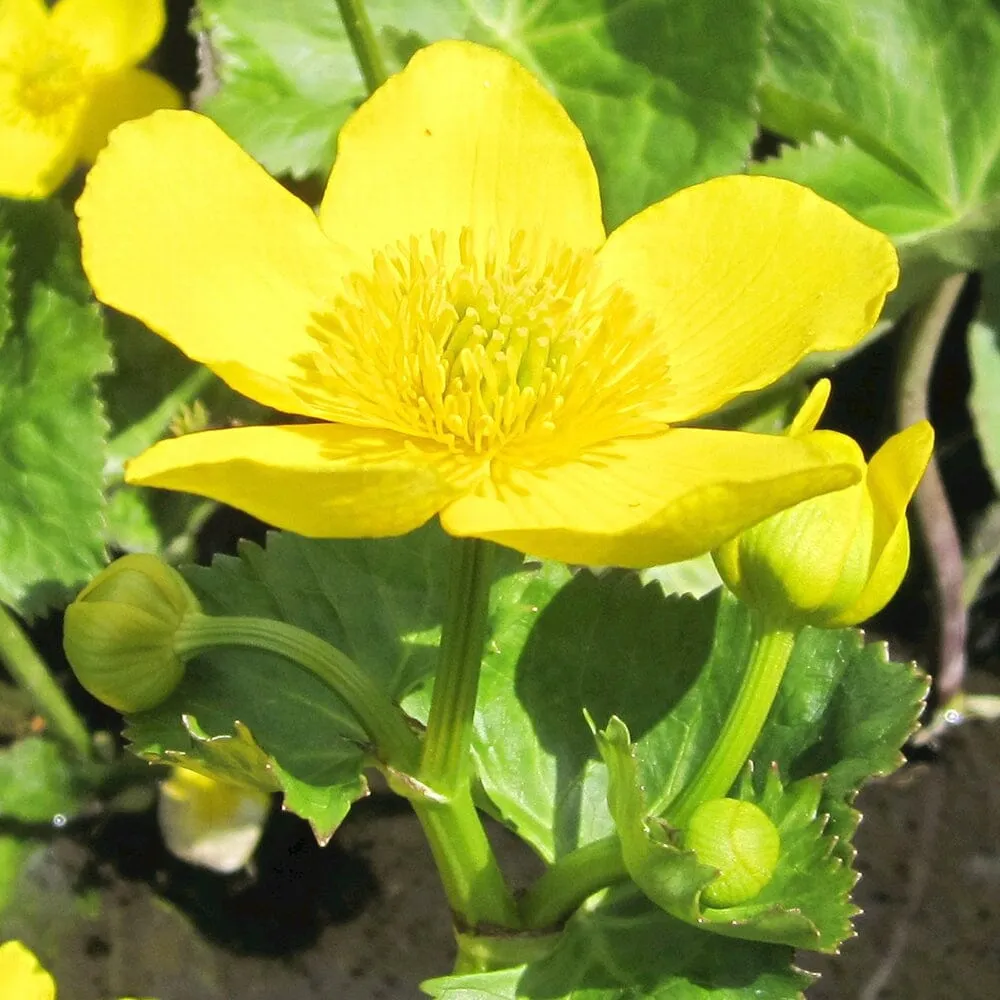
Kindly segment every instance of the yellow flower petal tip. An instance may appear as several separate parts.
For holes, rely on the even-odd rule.
[[[128,466],[129,480],[210,496],[304,535],[352,537],[400,534],[439,513],[448,532],[495,539],[552,558],[642,567],[695,555],[789,505],[858,480],[860,469],[802,441],[672,427],[781,377],[807,352],[850,346],[867,332],[898,273],[890,241],[803,187],[767,177],[728,177],[700,184],[647,209],[605,239],[596,176],[582,136],[556,99],[522,66],[502,53],[466,41],[426,46],[345,123],[318,218],[272,181],[214,125],[194,114],[164,112],[118,131],[91,171],[80,212],[85,267],[99,298],[140,319],[246,395],[313,423],[207,432],[162,442]]]
[[[50,974],[42,967],[34,954],[19,941],[13,940],[0,944],[0,1000],[55,1000],[56,994],[55,982]]]
[[[60,0],[50,9],[36,0],[8,0],[0,6],[0,173],[0,197],[43,198],[55,191],[79,161],[92,159],[112,128],[128,118],[140,117],[159,107],[179,107],[183,101],[171,84],[135,67],[160,39],[165,23],[164,0]]]
[[[836,432],[814,430],[828,390],[812,393],[789,429],[793,436],[847,462],[856,462],[863,475],[858,484],[799,503],[738,534],[713,552],[714,561],[727,586],[775,627],[840,627],[859,624],[886,605],[901,584],[908,566],[909,542],[906,509],[932,456],[934,434],[926,420],[892,436],[866,465],[855,441]]]
[[[158,821],[167,847],[174,855],[189,863],[224,874],[232,873],[246,866],[258,844],[270,809],[270,796],[260,790],[217,779],[180,766],[172,768],[170,777],[161,784],[158,811]]]

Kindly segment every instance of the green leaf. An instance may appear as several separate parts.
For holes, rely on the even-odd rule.
[[[104,538],[109,546],[128,552],[153,552],[172,562],[192,557],[194,536],[217,505],[191,494],[129,486],[121,482],[125,463],[179,426],[186,432],[230,425],[235,422],[260,423],[267,409],[231,390],[207,369],[188,360],[178,349],[131,317],[111,311],[108,316],[108,333],[115,360],[115,372],[101,383],[112,432],[104,471],[110,488]]]
[[[149,759],[175,763],[256,783],[266,791],[277,786],[285,793],[285,807],[309,820],[321,842],[332,834],[354,800],[367,792],[362,773],[368,753],[365,735],[347,707],[316,678],[278,656],[254,649],[223,649],[199,657],[190,664],[179,687],[167,701],[150,711],[129,717],[126,733],[134,752]],[[449,548],[447,537],[434,522],[405,537],[374,540],[311,540],[287,533],[269,533],[266,549],[244,542],[237,557],[217,557],[211,568],[191,568],[185,572],[207,613],[262,616],[290,623],[311,632],[346,653],[396,700],[433,669],[433,648],[442,617]],[[519,564],[521,557],[505,549],[498,569],[502,574]]]
[[[779,830],[782,850],[773,877],[754,898],[738,905],[718,909],[704,904],[700,895],[716,874],[712,868],[701,864],[695,854],[681,845],[681,833],[649,815],[634,750],[626,726],[614,717],[604,732],[596,734],[598,746],[610,772],[609,805],[616,822],[627,870],[646,895],[664,910],[687,923],[726,936],[831,952],[852,934],[850,919],[857,910],[848,898],[857,877],[834,852],[837,840],[825,832],[826,816],[817,816],[824,781],[820,776],[802,780],[785,791],[775,769],[770,770],[761,796],[751,795],[752,785],[742,797],[760,806]]]
[[[995,492],[1000,495],[1000,269],[995,269],[982,275],[981,296],[976,316],[968,331],[968,348],[972,379],[972,385],[968,403],[973,425],[986,468],[992,480]]]
[[[67,212],[54,202],[0,201],[0,258],[6,258],[8,269],[0,285],[0,331],[9,326],[0,348],[0,465],[5,471],[0,482],[0,600],[28,616],[42,611],[93,575],[104,561],[102,513],[106,423],[94,379],[111,367],[101,317],[81,271],[75,225]]]
[[[766,71],[761,92],[761,119],[770,129],[804,144],[761,166],[763,172],[803,182],[889,235],[911,256],[933,256],[957,268],[976,268],[1000,257],[1000,14],[985,0],[774,0]]]
[[[673,190],[717,174],[743,170],[756,131],[754,95],[763,60],[763,37],[766,8],[762,0],[748,0],[738,5],[722,0],[685,4],[661,0],[511,0],[475,4],[462,0],[368,0],[366,7],[390,70],[395,71],[423,44],[445,38],[466,38],[505,50],[531,69],[565,105],[584,133],[601,177],[607,221],[613,226]],[[219,87],[201,108],[274,174],[325,176],[333,160],[337,131],[364,94],[361,78],[334,6],[324,0],[289,0],[278,8],[269,0],[201,0],[201,24],[213,46],[208,69]]]
[[[59,744],[41,737],[31,736],[14,742],[0,750],[0,828],[4,831],[0,836],[0,913],[14,901],[23,868],[44,846],[43,831],[59,821],[57,817],[70,818],[79,811],[84,801],[84,790]],[[35,824],[39,829],[31,831]]]
[[[51,823],[56,815],[68,817],[75,814],[81,803],[81,790],[75,778],[73,769],[56,743],[40,737],[27,737],[0,750],[0,818],[17,820],[28,823]]]
[[[585,570],[568,579],[563,567],[546,564],[504,579],[494,591],[493,629],[484,660],[476,717],[473,751],[481,784],[496,814],[549,862],[615,830],[607,805],[608,774],[596,751],[584,710],[603,726],[612,715],[623,719],[633,736],[641,784],[650,790],[649,815],[660,816],[696,771],[716,739],[735,694],[751,643],[751,622],[745,607],[719,590],[701,600],[665,595],[657,583],[643,587],[632,572],[614,571],[596,577]],[[753,757],[762,776],[776,760],[787,781],[829,772],[822,810],[832,813],[830,832],[848,839],[837,848],[846,863],[852,858],[849,840],[855,822],[848,801],[866,776],[890,772],[902,760],[899,749],[914,725],[927,682],[913,667],[889,662],[883,645],[865,646],[857,630],[806,630],[796,644],[778,700]],[[426,693],[406,701],[407,709],[420,716]]]
[[[631,886],[605,892],[582,908],[569,922],[553,953],[524,967],[491,973],[443,977],[422,983],[422,988],[440,1000],[621,1000],[626,997],[654,1000],[798,1000],[812,977],[791,966],[793,951],[781,946],[724,938],[697,930],[659,910]]]
[[[21,873],[34,855],[44,849],[41,842],[11,835],[0,835],[0,915],[9,906],[15,898]]]
[[[855,853],[850,841],[861,815],[850,806],[859,787],[871,777],[888,775],[905,761],[900,749],[917,727],[929,684],[928,677],[913,664],[891,662],[885,643],[864,644],[862,633],[855,629],[827,630],[806,628],[799,637],[772,712],[752,756],[758,775],[765,774],[771,762],[778,761],[783,776],[792,781],[826,773],[822,808],[829,816],[829,832],[838,838],[836,850],[846,863],[852,862]]]
[[[607,807],[607,770],[598,758],[583,709],[602,721],[615,713],[627,719],[632,732],[645,735],[676,704],[694,680],[711,646],[715,607],[710,600],[703,605],[688,597],[665,596],[657,583],[643,587],[634,573],[612,571],[597,577],[585,570],[570,579],[564,566],[549,563],[503,580],[494,592],[493,627],[484,659],[476,712],[473,752],[481,784],[497,814],[548,861],[614,831]],[[426,710],[410,699],[405,706],[418,717]],[[693,746],[701,746],[695,733]]]

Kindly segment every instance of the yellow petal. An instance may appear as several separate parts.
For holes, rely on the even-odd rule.
[[[19,941],[8,941],[0,946],[0,1000],[55,1000],[56,990],[52,976],[42,968],[34,954]]]
[[[80,50],[88,67],[105,72],[119,70],[136,64],[146,57],[160,39],[165,25],[164,0],[60,0],[51,11],[51,24],[58,34]]]
[[[921,421],[890,437],[875,454],[868,464],[866,482],[874,503],[875,513],[875,530],[874,547],[876,556],[905,516],[906,508],[913,496],[930,460],[934,442],[934,432],[928,421]]]
[[[817,381],[792,421],[787,431],[790,436],[798,437],[815,430],[829,400],[832,386],[830,380],[825,378]]]
[[[79,137],[80,157],[92,162],[106,143],[110,132],[121,123],[143,117],[161,108],[177,109],[183,106],[183,97],[172,85],[155,74],[139,69],[129,69],[105,77],[92,94],[81,128]]]
[[[44,31],[48,18],[48,12],[44,0],[4,0],[0,5],[0,65],[4,62],[4,57],[33,37]]]
[[[568,464],[535,470],[507,469],[493,496],[470,496],[457,500],[441,513],[442,526],[453,535],[482,537],[541,556],[572,562],[643,567],[683,560],[712,549],[748,526],[803,499],[858,482],[859,471],[853,464],[832,463],[809,445],[787,437],[691,429],[672,429],[659,436],[621,439]]]
[[[322,233],[311,210],[272,179],[209,119],[186,111],[163,111],[118,127],[92,169],[78,206],[84,267],[99,299],[140,319],[195,360],[208,365],[237,391],[279,409],[313,415],[291,386],[301,371],[294,359],[312,352],[315,345],[308,332],[314,315],[328,308],[327,298],[342,274],[341,257]]]
[[[421,447],[396,434],[329,424],[305,424],[289,426],[247,427],[193,434],[160,442],[125,466],[127,482],[194,493],[235,506],[277,527],[313,537],[377,537],[403,534],[423,524],[463,489],[446,453],[439,448]]]
[[[467,42],[445,41],[418,51],[404,70],[392,78],[355,112],[340,132],[337,157],[319,213],[324,230],[361,255],[434,230],[443,231],[452,250],[463,227],[471,227],[481,247],[491,231],[503,247],[514,231],[541,232],[545,238],[578,249],[596,249],[604,240],[597,178],[582,136],[559,103],[521,65],[500,52]]]
[[[604,281],[618,281],[632,293],[640,309],[656,317],[671,365],[670,396],[658,416],[667,421],[686,420],[711,411],[737,395],[771,384],[810,352],[845,349],[855,344],[875,323],[887,292],[895,286],[898,272],[896,254],[889,240],[802,186],[772,178],[729,175],[684,190],[638,214],[610,235],[599,256]]]

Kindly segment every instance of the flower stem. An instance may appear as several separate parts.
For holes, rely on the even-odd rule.
[[[419,760],[419,740],[410,728],[405,715],[384,691],[348,657],[319,637],[287,623],[254,617],[190,615],[184,619],[175,636],[175,652],[186,659],[211,648],[244,647],[267,650],[300,666],[318,678],[344,701],[374,744],[379,759],[403,773],[413,773]]]
[[[934,578],[937,601],[939,644],[935,682],[939,703],[947,703],[961,690],[965,676],[968,609],[963,597],[964,569],[961,541],[936,459],[933,455],[915,495],[913,505]],[[902,428],[928,417],[931,378],[938,352],[967,279],[965,272],[945,278],[931,299],[915,316],[900,347],[900,365],[897,390],[897,421]]]
[[[734,702],[718,739],[692,781],[668,808],[667,817],[671,824],[679,829],[685,828],[693,813],[701,803],[727,794],[744,766],[767,718],[776,696],[795,641],[796,633],[787,629],[773,628],[755,619],[755,637],[749,660]]]
[[[347,35],[367,88],[370,93],[379,87],[389,76],[374,34],[363,0],[337,0],[337,4]]]
[[[29,696],[56,736],[82,760],[90,760],[92,747],[89,730],[53,677],[48,667],[10,612],[0,604],[0,659],[16,682]]]
[[[469,754],[484,641],[486,632],[493,549],[493,544],[477,539],[455,539],[452,543],[452,567],[438,660],[420,770],[421,781],[448,798],[467,783]]]
[[[463,930],[481,927],[518,928],[519,920],[516,903],[499,867],[468,788],[464,788],[441,804],[414,797],[411,801],[428,841],[451,908],[459,928]]]
[[[551,866],[531,887],[520,900],[520,909],[523,923],[526,928],[535,930],[553,927],[565,919],[593,893],[617,882],[628,880],[630,876],[625,866],[618,836],[612,835],[582,846],[569,853]]]
[[[518,927],[517,906],[499,868],[470,794],[470,747],[488,612],[493,544],[477,539],[455,539],[452,543],[452,563],[436,673],[418,778],[439,797],[437,801],[415,798],[413,804],[428,839],[459,928],[488,924],[504,927]]]

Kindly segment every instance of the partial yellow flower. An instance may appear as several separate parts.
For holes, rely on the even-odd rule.
[[[0,1000],[56,1000],[56,987],[53,978],[40,964],[34,954],[19,941],[6,941],[0,948]]]
[[[165,24],[164,0],[60,0],[50,10],[43,0],[0,0],[0,195],[21,198],[43,198],[55,190],[80,160],[92,160],[103,146],[110,131],[121,122],[146,115],[157,108],[180,108],[182,99],[169,83],[137,66],[158,42]]]
[[[209,120],[187,112],[162,112],[118,129],[93,170],[78,206],[85,268],[100,299],[139,318],[238,390],[310,422],[203,432],[159,443],[128,466],[127,481],[198,493],[240,507],[273,524],[309,536],[354,537],[404,534],[437,514],[452,535],[481,537],[546,557],[588,563],[647,566],[696,556],[783,507],[857,481],[858,469],[794,438],[675,427],[776,379],[810,352],[847,348],[871,328],[898,273],[889,241],[799,185],[767,177],[727,176],[684,190],[638,214],[606,238],[595,171],[581,135],[557,101],[516,61],[487,47],[451,40],[426,47],[346,122],[318,217],[271,179]]]
[[[862,480],[854,486],[807,500],[766,519],[725,543],[712,554],[720,574],[729,588],[746,603],[760,612],[773,627],[840,627],[861,623],[886,606],[905,576],[910,552],[906,510],[930,459],[934,440],[932,427],[923,420],[887,440],[866,466],[860,448],[851,438],[835,432],[815,430],[830,393],[829,381],[819,381],[789,429],[790,436],[811,443],[834,459],[857,464]]]
[[[257,846],[270,809],[271,797],[258,789],[220,780],[177,765],[160,787],[158,821],[167,847],[174,855],[187,862],[221,873],[231,873],[245,867]]]

